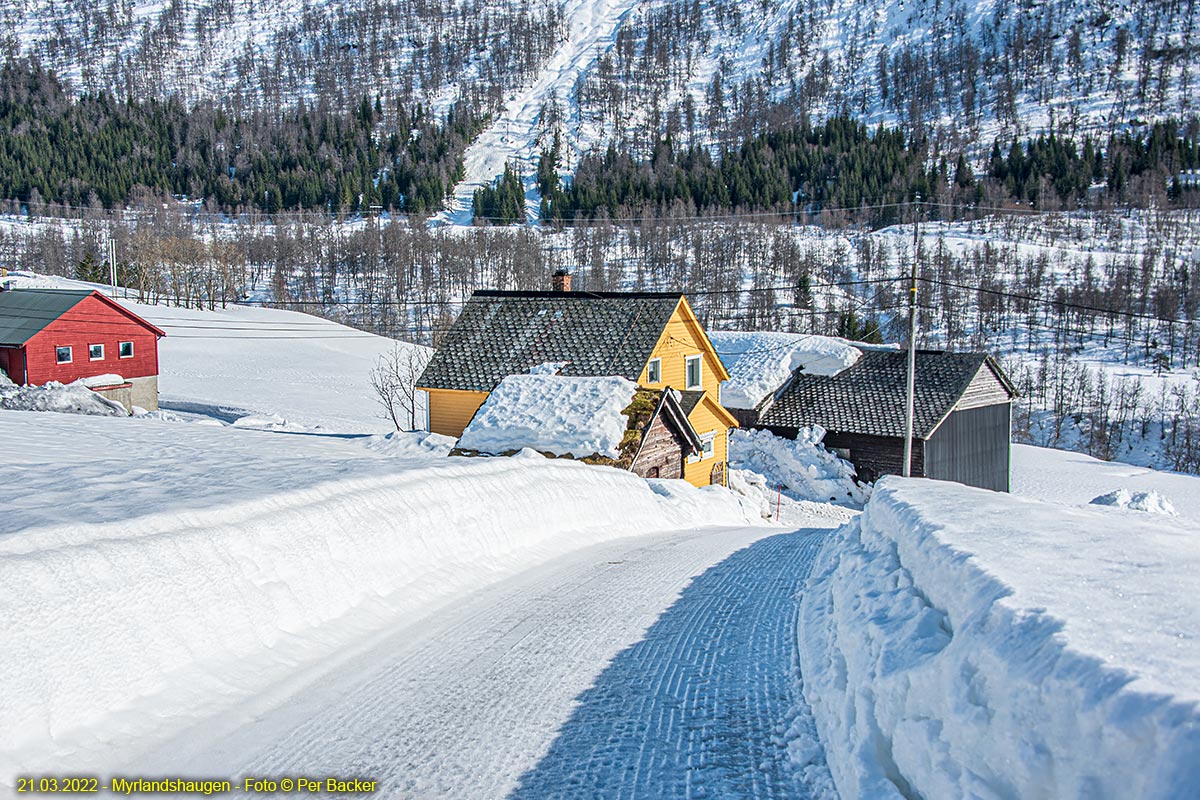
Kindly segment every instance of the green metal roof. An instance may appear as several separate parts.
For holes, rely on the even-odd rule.
[[[0,293],[0,346],[21,346],[46,327],[93,293],[91,290],[31,289],[14,289]]]

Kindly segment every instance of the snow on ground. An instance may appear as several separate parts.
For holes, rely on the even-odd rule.
[[[394,458],[384,437],[259,431],[139,418],[114,419],[4,411],[0,415],[0,483],[23,488],[8,498],[0,525],[0,616],[8,620],[0,670],[0,782],[70,763],[78,771],[113,766],[209,716],[242,703],[287,695],[304,670],[379,632],[416,624],[447,601],[568,552],[618,538],[713,524],[744,525],[758,518],[725,489],[678,486],[663,494],[627,472],[552,460]]]
[[[573,456],[577,458],[599,455],[614,459],[620,456],[620,446],[629,422],[622,412],[629,406],[637,389],[637,384],[622,377],[566,377],[550,374],[512,375],[502,380],[489,395],[463,432],[457,445],[463,449],[498,455],[528,447],[539,452]]]
[[[766,430],[737,429],[731,432],[729,444],[729,458],[732,471],[741,473],[741,480],[764,485],[769,495],[768,500],[774,502],[777,488],[794,501],[808,501],[861,507],[869,495],[869,490],[856,482],[852,465],[824,448],[820,442],[826,432],[818,426],[811,429],[802,429],[799,438],[792,440],[778,437]]]
[[[159,343],[160,403],[165,410],[209,416],[229,424],[246,417],[245,426],[256,421],[277,427],[323,428],[344,433],[383,432],[390,430],[369,383],[369,375],[378,358],[395,347],[419,347],[349,328],[317,317],[296,312],[238,305],[210,311],[140,303],[117,297],[124,306],[168,333]],[[32,287],[108,288],[57,278],[15,272],[10,278],[15,288]]]
[[[833,775],[843,797],[1008,797],[1171,798],[1195,795],[1200,778],[1200,525],[1140,514],[1071,508],[940,482],[888,478],[880,482],[860,519],[843,528],[822,552],[802,600],[799,640],[806,696],[812,707]]]
[[[1142,492],[1131,492],[1125,489],[1118,489],[1095,498],[1089,504],[1100,506],[1172,516],[1178,516],[1172,504],[1156,491]]]
[[[88,388],[85,381],[79,381],[66,385],[56,382],[38,386],[16,386],[0,371],[0,409],[18,411],[39,411],[106,416],[128,416],[128,412],[120,404],[103,397]]]
[[[854,364],[862,354],[859,349],[841,338],[778,332],[755,332],[711,331],[709,337],[730,374],[730,379],[721,384],[721,401],[726,407],[751,409],[783,385],[795,369],[802,368],[808,374],[831,376]]]
[[[1012,490],[1014,494],[1076,506],[1086,506],[1097,496],[1122,489],[1132,492],[1156,492],[1182,517],[1192,524],[1200,525],[1200,476],[1160,471],[1118,462],[1107,462],[1074,452],[1022,445],[1012,445]]]

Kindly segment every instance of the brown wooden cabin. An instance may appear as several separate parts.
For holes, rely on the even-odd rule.
[[[912,475],[956,482],[997,491],[1010,491],[1011,404],[1017,391],[994,359],[985,354],[922,350],[916,357]],[[834,376],[807,375],[798,370],[780,390],[757,409],[758,421],[752,426],[767,429],[782,437],[795,438],[799,428],[819,425],[825,429],[824,445],[853,463],[859,479],[867,483],[887,474],[902,474],[904,448],[907,353],[900,351],[865,351],[859,361]]]

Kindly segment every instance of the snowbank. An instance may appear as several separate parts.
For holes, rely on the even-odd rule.
[[[39,411],[104,416],[128,416],[128,412],[121,405],[94,392],[81,381],[65,385],[57,382],[51,382],[37,386],[17,386],[0,374],[0,409],[15,411]]]
[[[1164,497],[1156,491],[1152,490],[1147,492],[1131,492],[1127,489],[1119,489],[1097,497],[1090,501],[1090,505],[1104,506],[1171,516],[1177,516],[1174,506]]]
[[[802,429],[796,441],[778,437],[766,430],[736,429],[731,432],[729,443],[729,457],[732,470],[745,473],[742,477],[752,483],[763,482],[772,493],[779,487],[792,499],[862,506],[869,492],[855,481],[853,465],[826,450],[820,443],[825,431],[818,426],[811,429]]]
[[[15,530],[0,537],[0,617],[6,621],[0,660],[0,783],[69,762],[73,769],[97,769],[137,749],[136,743],[154,741],[295,675],[299,668],[342,651],[376,631],[413,623],[446,599],[573,549],[619,537],[712,524],[744,525],[750,518],[728,491],[699,491],[677,481],[670,492],[657,492],[630,473],[546,459],[443,459],[417,467],[372,456],[344,475],[251,499],[236,485],[225,502],[146,513],[128,519],[100,516],[112,482],[92,486],[93,511],[73,513],[73,521]],[[252,438],[254,444],[333,452],[339,439],[214,429],[223,439]],[[195,427],[132,419],[127,424],[179,433]],[[179,462],[193,483],[211,468]],[[25,473],[52,469],[31,461]]]
[[[628,422],[622,411],[629,406],[637,389],[636,384],[622,377],[564,377],[550,374],[508,376],[491,392],[464,431],[458,442],[458,448],[485,453],[500,454],[528,447],[540,452],[581,458],[597,454],[617,459]]]
[[[727,407],[751,409],[781,386],[797,368],[803,368],[806,373],[820,375],[834,375],[855,363],[861,355],[861,351],[843,339],[813,335],[773,332],[752,332],[712,331],[708,336],[732,377],[721,385],[721,403]]]
[[[814,710],[837,785],[844,798],[929,797],[1012,797],[1171,798],[1197,795],[1200,778],[1200,530],[1122,515],[1051,505],[938,481],[881,480],[860,519],[844,527],[823,550],[802,601],[799,641],[807,698]]]

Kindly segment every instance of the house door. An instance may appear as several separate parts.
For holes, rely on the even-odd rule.
[[[718,462],[712,469],[710,477],[710,485],[725,485],[725,462]]]

